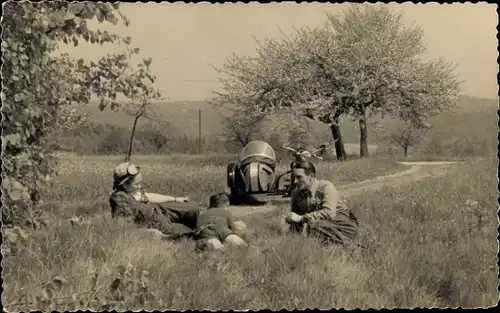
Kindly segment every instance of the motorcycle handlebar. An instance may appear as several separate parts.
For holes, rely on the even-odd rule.
[[[327,148],[324,145],[312,152],[307,150],[311,155],[312,156],[318,159],[323,160],[323,158],[319,156],[316,155],[316,153]],[[285,150],[291,151],[295,153],[299,152],[297,150],[286,146],[282,146],[281,148]]]
[[[281,148],[289,151],[296,152],[298,151],[294,149],[289,147],[283,146]]]

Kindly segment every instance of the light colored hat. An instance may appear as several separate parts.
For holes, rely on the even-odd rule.
[[[130,180],[130,179],[134,179],[135,184],[141,181],[142,181],[142,176],[139,171],[140,171],[140,167],[134,164],[128,162],[124,162],[115,167],[113,176],[115,184],[117,185],[121,185]]]

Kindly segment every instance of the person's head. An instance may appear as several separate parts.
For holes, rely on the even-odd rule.
[[[228,195],[226,193],[220,192],[222,193],[217,193],[209,197],[209,208],[222,208],[228,206],[230,203]]]
[[[295,164],[292,170],[292,173],[296,180],[300,189],[306,189],[310,187],[312,183],[316,176],[316,170],[313,164],[308,160],[304,160],[296,163]]]
[[[129,192],[133,192],[141,189],[142,187],[141,182],[142,184],[142,176],[140,172],[140,167],[134,164],[126,162],[120,164],[114,169],[113,180],[113,188],[123,190]]]

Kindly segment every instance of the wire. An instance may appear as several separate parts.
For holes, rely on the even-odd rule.
[[[217,80],[177,80],[173,81],[169,81],[169,83],[219,83],[219,81]]]

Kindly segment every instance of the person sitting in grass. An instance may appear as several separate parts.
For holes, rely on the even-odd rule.
[[[228,246],[238,246],[247,247],[248,245],[236,232],[241,231],[247,227],[243,221],[235,221],[233,216],[226,208],[229,204],[229,196],[225,193],[218,193],[211,196],[209,200],[209,207],[201,212],[198,216],[195,233],[193,237],[196,242],[197,250],[221,250]]]
[[[331,181],[316,178],[316,170],[313,164],[307,160],[303,160],[294,164],[293,171],[293,175],[296,179],[298,188],[293,191],[291,197],[291,212],[285,213],[285,222],[289,225],[288,230],[293,233],[300,232],[309,236],[317,237],[324,243],[334,243],[343,244],[351,242],[357,238],[359,224],[356,217],[340,200],[339,193]]]
[[[162,233],[174,239],[189,237],[193,235],[197,220],[201,207],[193,206],[190,205],[186,208],[176,208],[172,203],[181,203],[188,202],[187,197],[176,197],[155,193],[145,192],[142,187],[142,177],[139,166],[129,163],[121,163],[114,169],[113,182],[113,190],[109,199],[112,217],[115,218],[119,217],[123,218],[132,219],[135,224],[152,229],[156,229]]]

